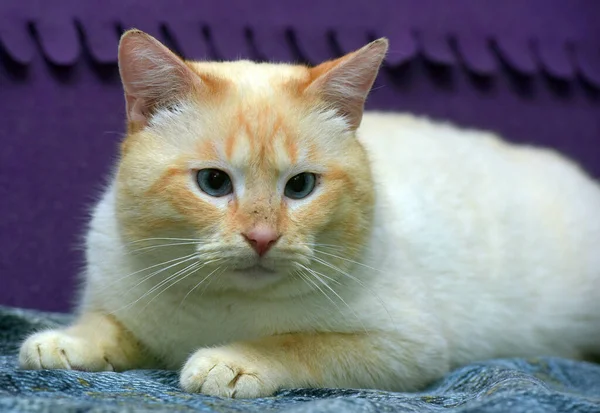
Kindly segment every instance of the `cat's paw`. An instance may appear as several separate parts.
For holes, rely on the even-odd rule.
[[[180,378],[180,384],[185,391],[192,392],[197,392],[213,396],[237,398],[254,398],[272,395],[282,383],[277,382],[276,373],[281,368],[254,354],[245,354],[241,351],[227,348],[214,348],[212,349],[202,349],[193,354],[183,367]]]
[[[92,371],[114,371],[113,367],[103,353],[96,343],[93,343],[81,338],[71,336],[64,332],[56,330],[35,333],[23,343],[20,350],[19,359],[21,368],[33,370],[42,369],[62,369]]]

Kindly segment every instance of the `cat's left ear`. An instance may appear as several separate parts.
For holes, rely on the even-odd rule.
[[[346,118],[352,128],[356,129],[361,123],[365,102],[377,75],[382,62],[388,49],[388,41],[385,37],[372,42],[360,49],[335,60],[329,61],[310,69],[310,73],[312,81],[306,89],[304,93],[315,94],[331,105]]]

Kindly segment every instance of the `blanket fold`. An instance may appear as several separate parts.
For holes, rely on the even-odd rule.
[[[178,387],[178,373],[173,371],[139,370],[120,373],[92,373],[72,371],[23,371],[18,368],[17,353],[21,341],[26,335],[38,330],[66,324],[71,317],[67,315],[0,307],[0,412],[81,412],[85,411],[110,412],[205,412],[210,413],[257,412],[305,413],[328,412],[368,413],[377,412],[448,412],[455,413],[478,412],[543,413],[552,412],[587,413],[600,412],[600,365],[555,358],[542,357],[534,359],[503,359],[477,363],[455,370],[425,391],[418,393],[396,393],[372,390],[328,389],[310,389],[282,390],[272,397],[253,400],[230,400],[185,393]]]

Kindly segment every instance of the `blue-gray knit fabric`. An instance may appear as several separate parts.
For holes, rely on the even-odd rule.
[[[71,371],[24,371],[18,369],[16,356],[20,342],[24,336],[39,329],[61,325],[69,321],[69,316],[0,307],[0,412],[195,412],[225,413],[234,412],[336,413],[411,412],[485,412],[532,413],[562,412],[577,413],[600,412],[600,365],[554,358],[494,360],[470,365],[453,372],[422,393],[398,393],[370,390],[344,390],[312,389],[284,390],[271,397],[253,400],[230,400],[185,393],[178,387],[178,372],[153,370],[139,370],[120,373],[91,373]]]

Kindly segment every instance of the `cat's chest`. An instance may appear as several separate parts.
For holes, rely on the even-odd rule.
[[[253,302],[224,297],[205,297],[200,300],[187,302],[180,307],[164,302],[157,303],[146,308],[141,317],[133,312],[122,315],[121,320],[150,351],[164,360],[169,368],[178,368],[192,352],[202,347],[214,346],[235,341],[249,340],[263,336],[302,330],[314,322],[314,313],[310,320],[302,306],[294,300],[286,302]]]

